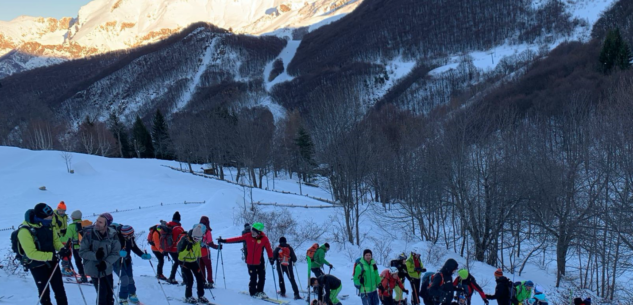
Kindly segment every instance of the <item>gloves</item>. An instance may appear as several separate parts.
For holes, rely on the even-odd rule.
[[[97,270],[100,272],[105,272],[105,271],[107,268],[107,266],[105,261],[100,261],[97,265]]]
[[[274,259],[273,258],[269,258],[270,264],[273,265],[274,265]]]
[[[218,239],[218,243],[224,243],[227,241],[225,239],[219,238]]]
[[[333,267],[333,265],[331,264],[329,264],[329,268],[332,269]]]
[[[103,248],[99,248],[96,253],[97,254],[95,254],[98,261],[102,261],[105,255],[104,252]]]
[[[425,272],[428,270],[426,268],[422,268],[422,271],[420,272]]]
[[[486,299],[492,299],[494,296],[486,294],[485,295]]]
[[[409,294],[409,291],[407,289],[403,289],[402,291],[407,294]]]
[[[150,245],[155,247],[156,246],[153,240],[147,242],[150,244]]]
[[[218,250],[222,250],[222,246],[223,248],[222,244],[219,244],[217,247]]]
[[[66,247],[62,247],[58,252],[58,256],[59,254],[60,259],[63,258],[69,257],[71,255],[71,251]]]
[[[483,300],[486,305],[490,304],[488,303],[490,302],[486,299]]]
[[[121,258],[127,257],[127,253],[128,255],[127,251],[123,250],[121,250],[120,249],[119,254]]]
[[[416,267],[415,266],[414,271],[419,273],[424,272],[422,268],[420,267]]]
[[[144,260],[149,260],[151,259],[151,255],[147,253],[143,253],[145,254],[141,255],[141,258]]]

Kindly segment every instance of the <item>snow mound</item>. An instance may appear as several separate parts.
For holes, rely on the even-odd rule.
[[[73,166],[73,169],[75,174],[86,175],[94,175],[98,174],[98,173],[90,163],[84,160],[76,162]]]

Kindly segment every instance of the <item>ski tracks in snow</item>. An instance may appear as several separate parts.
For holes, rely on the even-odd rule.
[[[200,82],[201,77],[211,63],[213,55],[214,50],[216,49],[216,45],[219,39],[218,37],[212,39],[212,43],[206,48],[201,64],[199,66],[197,71],[189,85],[189,87],[183,94],[179,100],[174,111],[177,112],[183,109],[192,98],[193,95]]]

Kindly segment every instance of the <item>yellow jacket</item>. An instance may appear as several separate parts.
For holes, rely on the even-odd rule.
[[[197,262],[201,256],[201,249],[200,242],[195,242],[191,240],[189,236],[184,236],[178,244],[178,249],[180,250],[178,256],[178,260],[185,263],[190,262]],[[187,249],[189,244],[191,245],[191,249]]]
[[[41,251],[36,248],[35,242],[31,233],[28,229],[24,228],[19,229],[18,235],[18,239],[21,246],[24,251],[24,255],[30,259],[34,261],[45,262],[52,261],[54,256],[54,252],[48,251]],[[60,240],[57,231],[52,227],[44,227],[43,229],[41,224],[32,224],[25,221],[21,224],[27,226],[37,229],[36,230],[44,229],[43,230],[52,230],[52,244],[55,251],[60,250],[63,246]],[[40,244],[44,243],[44,241],[40,240]]]

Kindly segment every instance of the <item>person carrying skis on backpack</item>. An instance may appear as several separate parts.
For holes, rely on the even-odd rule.
[[[420,303],[419,297],[420,285],[420,274],[426,271],[422,263],[420,258],[420,254],[417,253],[417,249],[414,249],[409,257],[406,261],[407,272],[410,278],[411,287],[413,292],[411,303],[415,305]]]
[[[422,300],[425,305],[434,305],[433,299],[430,294],[429,291],[429,287],[431,283],[431,279],[434,274],[433,272],[425,272],[422,276],[421,283],[420,296]]]
[[[365,249],[361,258],[357,259],[354,267],[353,278],[354,284],[359,291],[359,295],[363,305],[379,305],[379,298],[377,289],[381,282],[376,262],[372,259],[373,254],[370,249]]]
[[[294,250],[291,246],[287,244],[287,241],[285,237],[280,237],[278,245],[273,252],[273,260],[276,261],[277,272],[279,276],[279,282],[280,294],[282,297],[286,297],[286,292],[285,283],[283,275],[285,273],[290,281],[294,294],[294,300],[301,299],[301,297],[299,294],[299,290],[294,277],[293,266],[297,260]]]
[[[381,282],[378,288],[380,293],[380,299],[383,305],[393,305],[397,304],[394,300],[393,296],[393,292],[397,286],[404,292],[408,294],[408,290],[404,288],[403,284],[400,280],[398,273],[398,269],[395,267],[391,267],[386,269],[380,274]]]
[[[429,289],[429,293],[433,298],[435,305],[443,304],[446,305],[451,304],[453,298],[453,294],[456,288],[453,284],[453,280],[452,276],[454,272],[458,269],[458,264],[455,260],[451,258],[446,261],[444,265],[439,272],[433,275],[431,279],[431,283]]]
[[[489,300],[497,300],[498,305],[511,305],[511,290],[513,286],[511,281],[507,277],[503,276],[503,271],[499,268],[494,272],[494,276],[496,281],[495,295],[490,295],[486,294],[486,298]]]
[[[249,295],[260,298],[267,298],[266,294],[263,291],[265,283],[265,278],[266,274],[265,267],[265,263],[263,259],[263,251],[266,250],[270,264],[274,264],[272,247],[268,238],[263,231],[264,229],[264,224],[257,222],[252,225],[250,234],[249,232],[240,236],[226,239],[218,239],[218,243],[233,243],[245,241],[246,243],[246,248],[248,251],[246,259],[246,263],[248,268],[250,277],[249,286]]]
[[[69,256],[71,250],[62,244],[56,231],[52,225],[53,209],[44,203],[39,203],[32,209],[28,210],[25,214],[25,220],[11,236],[12,248],[16,253],[22,264],[30,271],[37,286],[39,292],[38,297],[42,305],[52,305],[50,294],[50,289],[47,287],[50,283],[50,287],[54,292],[57,305],[67,305],[68,302],[63,283],[62,275],[58,267],[58,262],[61,258]]]
[[[180,263],[183,279],[186,286],[185,295],[185,302],[193,304],[201,303],[206,304],[210,301],[204,297],[204,287],[205,281],[200,269],[199,259],[201,258],[201,244],[203,237],[203,224],[196,224],[193,229],[181,238],[177,245],[178,255],[178,259]],[[192,296],[192,290],[194,278],[195,278],[197,286],[197,299]]]
[[[120,259],[113,265],[114,272],[118,275],[120,280],[119,296],[119,305],[128,305],[128,299],[133,304],[139,304],[139,300],[136,294],[136,288],[133,276],[131,253],[132,251],[138,256],[145,260],[151,260],[151,255],[140,250],[135,241],[133,227],[128,225],[122,225],[117,237],[120,243],[121,249],[119,252]]]
[[[178,257],[177,244],[181,237],[186,233],[180,224],[181,218],[180,214],[177,210],[173,216],[171,222],[165,223],[161,220],[160,235],[160,247],[162,251],[171,257],[172,261],[172,266],[169,278],[167,280],[168,283],[175,284],[179,283],[175,279],[176,274],[178,267]]]
[[[406,264],[407,257],[405,253],[401,253],[398,257],[390,262],[390,266],[398,268],[398,274],[399,278],[404,286],[405,280],[407,278],[411,281],[407,271]],[[396,294],[395,301],[396,304],[403,300],[403,292],[401,288],[397,286],[395,289]]]
[[[534,283],[529,280],[527,281],[523,281],[514,283],[513,286],[514,292],[511,301],[513,305],[526,305],[525,301],[531,298],[532,294],[532,290],[534,287]]]
[[[111,227],[113,219],[109,213],[103,213],[98,217],[93,226],[85,228],[79,252],[83,260],[86,275],[91,276],[97,295],[98,305],[113,305],[114,301],[113,288],[113,266],[120,258],[121,245],[118,239],[116,230]]]
[[[311,270],[315,275],[315,277],[319,277],[319,276],[324,274],[324,272],[320,269],[325,265],[330,266],[330,270],[334,266],[326,260],[325,257],[326,253],[329,251],[330,247],[329,243],[325,243],[317,249],[314,254],[314,256],[311,263]]]
[[[206,278],[205,288],[214,288],[214,284],[212,270],[212,265],[211,256],[209,248],[210,247],[217,250],[222,250],[222,245],[216,245],[213,241],[211,232],[212,230],[210,226],[209,218],[206,216],[202,216],[200,220],[200,224],[204,225],[206,229],[204,233],[203,238],[201,244],[201,253],[200,266],[203,278],[207,277]]]
[[[76,268],[77,273],[80,277],[79,281],[83,283],[87,283],[87,278],[85,275],[82,260],[79,254],[80,242],[80,236],[82,233],[82,214],[80,210],[76,210],[71,213],[71,217],[72,223],[68,225],[66,233],[60,240],[64,243],[71,244],[72,253],[72,257],[74,257]]]
[[[456,278],[453,283],[455,287],[461,287],[464,292],[466,297],[467,303],[469,305],[471,304],[471,298],[475,291],[477,291],[486,305],[490,304],[481,287],[477,283],[475,278],[469,273],[467,269],[460,269]]]
[[[542,287],[538,286],[537,285],[534,289],[534,296],[526,302],[530,305],[548,305],[549,302],[546,296],[543,291]],[[591,305],[591,301],[589,298],[589,303],[586,299],[584,303],[586,305]]]
[[[168,279],[163,274],[163,269],[165,257],[169,255],[160,248],[161,225],[157,224],[149,228],[149,232],[147,238],[148,242],[151,246],[151,250],[154,255],[158,260],[157,271],[157,279],[167,281]]]
[[[317,304],[324,305],[343,305],[338,299],[338,295],[342,288],[342,284],[341,280],[334,276],[329,274],[324,274],[318,277],[310,277],[310,286],[314,288],[316,291],[318,299],[314,300]]]

